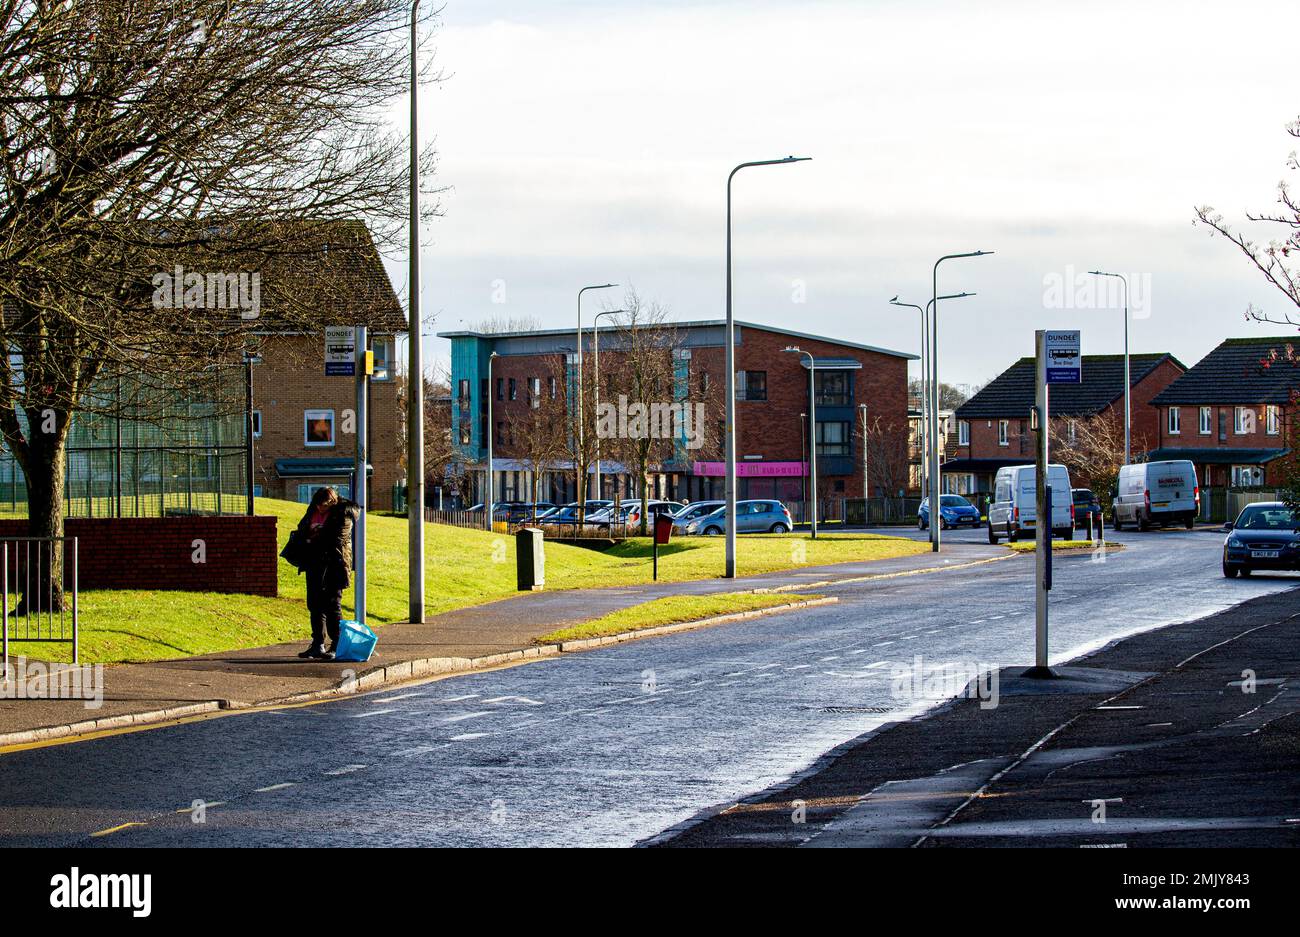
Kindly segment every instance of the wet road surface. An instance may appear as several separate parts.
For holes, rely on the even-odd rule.
[[[330,703],[222,718],[0,755],[0,842],[6,845],[223,846],[332,845],[631,845],[716,805],[777,783],[841,743],[938,701],[900,692],[890,673],[915,659],[991,668],[1030,662],[1033,647],[1032,558],[1018,557],[975,568],[824,588],[837,604],[369,694]],[[1201,616],[1300,583],[1291,575],[1225,581],[1217,569],[1223,535],[1212,530],[1115,534],[1129,549],[1112,555],[1059,557],[1053,601],[1053,660],[1063,660],[1124,634]],[[952,540],[979,540],[981,532],[950,533]]]

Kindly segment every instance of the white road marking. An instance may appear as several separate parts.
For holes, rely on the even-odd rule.
[[[446,718],[442,721],[452,723],[457,722],[492,714],[491,711],[475,711],[477,712],[466,713]]]
[[[840,655],[832,655],[820,658],[820,662],[827,662],[840,659]]]
[[[867,665],[867,669],[876,669],[884,667],[889,666],[889,661],[878,661],[871,664]]]
[[[388,709],[378,710],[364,713],[352,714],[350,718],[365,718],[382,715],[399,711],[395,708],[390,708]]]
[[[295,786],[295,782],[284,782],[259,788],[254,790],[255,793],[266,793],[284,789]]]
[[[458,702],[475,698],[480,695],[476,693],[462,695],[451,697],[445,697],[437,701],[439,702]]]
[[[349,764],[323,773],[328,776],[339,776],[357,772],[358,771],[366,769],[369,765],[359,764]]]
[[[466,741],[484,737],[486,737],[492,733],[466,733],[451,737],[451,741]]]
[[[790,666],[785,669],[789,670],[795,670],[810,669],[812,665],[805,664],[801,665],[796,665]]]
[[[873,647],[878,647],[891,645],[897,642],[890,640],[888,641],[879,642],[873,645]]]
[[[542,702],[521,696],[508,695],[481,700],[485,704],[496,704],[509,701],[517,701],[526,704],[536,706],[544,705]]]
[[[200,804],[178,809],[176,813],[191,813],[198,809],[204,809],[217,807],[225,805],[227,802],[219,801],[207,802],[205,801]]]
[[[411,757],[417,755],[426,753],[434,750],[438,746],[426,745],[422,745],[398,751],[393,753],[397,757]]]

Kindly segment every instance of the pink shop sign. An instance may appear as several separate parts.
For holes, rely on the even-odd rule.
[[[806,462],[738,462],[736,466],[737,477],[804,477],[807,473]],[[725,473],[726,462],[695,462],[693,468],[693,474],[697,476],[722,477]]]

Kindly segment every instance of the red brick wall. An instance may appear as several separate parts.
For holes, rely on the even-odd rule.
[[[1160,408],[1158,431],[1159,446],[1166,448],[1268,449],[1285,449],[1291,447],[1290,426],[1295,417],[1292,408],[1280,404],[1279,434],[1267,434],[1265,405],[1256,405],[1249,408],[1254,411],[1255,425],[1253,432],[1241,434],[1235,433],[1235,404],[1207,404],[1211,409],[1210,433],[1203,435],[1199,432],[1199,417],[1200,405],[1180,405],[1181,432],[1173,435],[1168,432],[1168,407]],[[1210,483],[1215,486],[1231,485],[1231,467],[1227,465],[1210,466]],[[1284,468],[1282,459],[1265,466],[1265,485],[1282,484]],[[1219,432],[1220,413],[1225,421],[1226,438],[1220,441]],[[1202,484],[1206,480],[1205,466],[1198,466]]]
[[[75,518],[65,519],[65,535],[78,537],[79,589],[143,589],[243,593],[273,597],[277,595],[277,517],[225,516],[215,517],[123,518],[119,519]],[[0,520],[0,538],[26,535],[27,520]],[[194,563],[195,539],[204,541],[206,563]],[[11,543],[11,565],[15,562],[13,551],[23,549]],[[20,571],[24,568],[21,552],[18,557]]]

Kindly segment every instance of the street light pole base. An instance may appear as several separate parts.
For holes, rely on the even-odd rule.
[[[1056,679],[1057,675],[1048,666],[1039,666],[1035,665],[1026,669],[1021,676],[1025,678],[1034,679]]]

